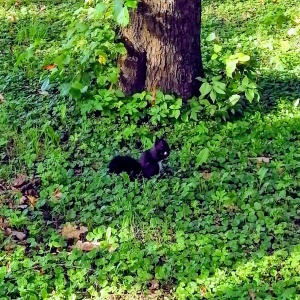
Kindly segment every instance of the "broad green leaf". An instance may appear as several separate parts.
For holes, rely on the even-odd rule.
[[[84,86],[80,91],[82,92],[80,93],[84,93],[88,90],[88,86]]]
[[[246,62],[250,60],[250,56],[243,53],[238,53],[231,55],[229,59],[232,60],[238,60],[240,62]]]
[[[120,90],[115,90],[115,94],[118,98],[122,98],[125,97],[124,93]]]
[[[203,165],[202,164],[207,162],[209,155],[209,149],[207,148],[205,148],[200,151],[200,152],[197,156],[196,160],[197,166]]]
[[[248,87],[252,89],[256,89],[257,87],[256,83],[252,82],[250,82],[248,86]]]
[[[215,102],[217,97],[217,95],[215,91],[213,90],[212,90],[209,95],[212,101]]]
[[[106,231],[106,240],[108,241],[109,240],[111,236],[112,228],[110,227],[108,227]],[[129,181],[130,183],[130,180]]]
[[[218,56],[215,52],[211,57],[211,60],[214,60],[218,58]]]
[[[62,96],[64,96],[68,95],[71,85],[70,83],[63,83],[60,87],[60,91]]]
[[[239,53],[238,58],[239,61],[242,62],[246,62],[250,60],[250,56],[248,55],[242,54],[244,53]]]
[[[235,94],[233,95],[228,99],[229,103],[233,106],[240,100],[240,95]]]
[[[44,81],[41,87],[41,91],[46,91],[48,89],[50,82],[50,80],[48,76]]]
[[[217,35],[213,32],[211,33],[207,36],[206,41],[210,42],[211,41],[215,40],[216,36]]]
[[[267,168],[263,167],[261,167],[258,171],[257,173],[259,177],[260,182],[262,182],[268,170]]]
[[[222,75],[220,75],[212,77],[212,81],[215,82],[215,81],[219,82],[222,78]]]
[[[226,84],[222,82],[218,81],[213,81],[213,87],[215,87],[215,86],[219,88],[224,91],[226,90]]]
[[[7,272],[7,267],[5,266],[1,266],[0,269],[0,279],[3,280]]]
[[[106,6],[105,3],[98,3],[95,8],[95,13],[96,17],[98,17],[102,15],[105,10]]]
[[[201,85],[200,90],[201,96],[203,96],[203,97],[209,93],[210,93],[211,89],[212,91],[212,86],[207,82],[205,82]]]
[[[178,99],[175,103],[176,104],[171,105],[170,108],[171,109],[176,109],[176,110],[180,108],[181,108],[182,104],[182,99]],[[167,110],[167,105],[166,108]]]
[[[137,8],[137,0],[126,0],[125,3],[125,5],[129,8]]]
[[[255,95],[253,90],[251,89],[247,89],[245,93],[245,95],[247,99],[248,100],[250,101],[248,102],[252,102],[254,98],[254,94]]]
[[[77,81],[73,83],[72,84],[71,88],[78,90],[81,90],[85,87],[79,82]]]
[[[193,120],[198,121],[198,116],[196,111],[192,110],[190,115]]]
[[[233,73],[236,69],[236,65],[238,62],[237,58],[236,60],[228,60],[226,63],[226,72],[227,76],[232,78],[232,75]]]
[[[180,110],[176,110],[175,109],[174,114],[175,119],[178,119],[180,115]]]
[[[261,210],[262,206],[259,202],[255,202],[254,205],[254,209],[257,211]]]
[[[174,100],[174,97],[171,95],[165,95],[165,100]]]
[[[248,86],[249,82],[249,78],[246,76],[245,76],[242,81],[242,85],[244,86]]]
[[[224,96],[225,92],[222,88],[219,88],[221,87],[215,84],[213,84],[213,89],[216,93],[221,94],[223,94]]]
[[[210,115],[213,116],[215,114],[216,110],[216,106],[214,105],[212,105],[208,108],[210,108]]]
[[[129,14],[128,9],[125,5],[125,8],[122,3],[122,0],[114,0],[114,16],[117,23],[123,27],[125,27],[129,22]]]
[[[222,46],[221,45],[215,44],[214,47],[214,51],[215,53],[219,53],[222,49]]]
[[[87,26],[87,25],[81,22],[77,23],[76,27],[74,28],[76,28],[78,32],[82,32],[86,31],[88,27]]]

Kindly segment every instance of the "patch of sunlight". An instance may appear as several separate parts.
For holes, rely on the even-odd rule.
[[[235,269],[216,269],[214,275],[206,277],[208,274],[202,274],[192,283],[180,283],[177,292],[180,292],[180,287],[186,286],[198,290],[202,289],[205,290],[205,294],[214,294],[223,291],[224,287],[237,286],[249,282],[254,282],[258,283],[262,281],[264,276],[273,277],[276,282],[276,277],[280,272],[280,278],[286,279],[286,280],[300,272],[300,244],[297,244],[290,253],[285,250],[279,250],[269,256],[265,256],[260,259],[252,259],[245,263],[242,263],[236,266]],[[294,270],[295,274],[291,274]]]

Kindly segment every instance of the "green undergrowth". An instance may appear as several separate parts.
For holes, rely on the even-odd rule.
[[[300,299],[300,255],[299,140],[300,112],[298,107],[299,87],[298,47],[300,11],[296,1],[244,1],[233,4],[229,1],[203,1],[203,36],[216,35],[214,42],[235,53],[238,42],[241,51],[256,59],[255,71],[261,90],[260,104],[253,103],[244,114],[224,122],[207,118],[186,121],[180,118],[163,118],[147,123],[107,115],[100,117],[93,112],[82,113],[82,108],[73,99],[62,97],[54,86],[42,92],[41,87],[45,78],[44,63],[61,45],[74,11],[82,4],[75,1],[49,1],[44,4],[28,1],[0,1],[0,36],[1,42],[0,59],[4,66],[0,71],[0,228],[0,299],[115,299],[246,299]],[[156,136],[164,136],[170,144],[171,153],[161,176],[147,181],[130,182],[127,176],[108,175],[105,167],[115,153],[130,154],[138,159],[141,152],[151,146]],[[80,235],[79,241],[98,244],[94,250],[86,251],[72,248],[79,238],[63,238],[62,230],[68,224],[87,227],[87,231]],[[41,179],[37,190],[26,196],[28,202],[22,203],[22,192],[11,187],[20,174]],[[42,41],[34,57],[15,67],[14,62],[38,40]],[[203,38],[204,65],[209,66],[213,44]],[[170,105],[176,105],[176,99],[168,97]],[[296,29],[294,35],[286,33],[292,28]],[[277,14],[276,22],[268,15]],[[264,46],[272,40],[273,48]]]

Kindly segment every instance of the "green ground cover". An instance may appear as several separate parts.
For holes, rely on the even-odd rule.
[[[205,38],[215,31],[217,41],[225,50],[246,52],[253,60],[261,95],[260,102],[249,105],[243,115],[224,121],[198,117],[198,121],[169,120],[164,118],[157,122],[137,125],[136,121],[82,114],[75,100],[61,96],[53,86],[44,91],[40,89],[48,71],[41,68],[52,63],[51,58],[59,52],[72,21],[73,12],[83,4],[77,1],[0,1],[0,161],[0,252],[0,299],[11,299],[165,299],[300,299],[300,174],[300,111],[298,107],[300,68],[300,7],[297,0],[277,0],[203,1],[202,40],[204,66],[208,68],[213,44]],[[172,150],[169,160],[165,163],[166,175],[143,182],[129,182],[126,176],[108,176],[105,168],[115,152],[130,153],[136,157],[152,143],[154,137],[162,134],[166,136]],[[113,60],[107,67],[113,68]]]

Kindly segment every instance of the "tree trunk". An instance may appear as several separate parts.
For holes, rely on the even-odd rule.
[[[130,25],[122,30],[122,39],[127,51],[127,56],[120,60],[120,67],[121,71],[120,75],[119,84],[124,93],[128,95],[145,90],[149,91],[156,87],[166,93],[173,93],[181,97],[185,100],[199,93],[199,83],[195,78],[199,76],[204,77],[202,65],[200,46],[201,0],[141,0],[138,5],[138,8],[130,13]]]

